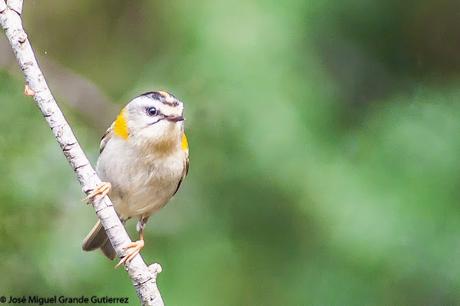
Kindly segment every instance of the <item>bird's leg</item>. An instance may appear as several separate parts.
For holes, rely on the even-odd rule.
[[[136,227],[139,233],[139,240],[130,243],[126,246],[123,248],[126,250],[126,254],[115,267],[116,268],[117,268],[126,262],[127,263],[131,262],[134,257],[138,254],[144,246],[144,228],[146,223],[148,219],[143,217],[138,222]]]
[[[88,195],[83,201],[89,203],[90,200],[94,200],[97,197],[102,198],[106,196],[109,192],[111,189],[111,184],[108,182],[101,182],[95,189],[91,191]]]

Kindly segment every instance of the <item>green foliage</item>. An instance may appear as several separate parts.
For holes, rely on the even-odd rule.
[[[460,211],[458,207],[460,172],[460,134],[459,46],[441,38],[460,34],[453,17],[457,4],[453,1],[331,1],[203,1],[82,1],[67,3],[43,0],[25,3],[24,14],[29,36],[39,57],[48,56],[89,79],[121,105],[140,92],[155,89],[169,89],[185,102],[191,157],[190,173],[179,193],[167,207],[152,218],[147,228],[145,260],[161,262],[164,272],[159,277],[160,288],[167,305],[450,305],[460,303],[460,265],[459,258]],[[79,202],[83,194],[32,101],[22,95],[22,81],[3,72],[0,76],[0,174],[0,258],[1,294],[129,296],[132,303],[136,303],[135,293],[123,271],[117,271],[100,253],[83,253],[79,245],[95,219],[92,209]],[[66,115],[93,162],[96,158],[99,135],[85,123],[84,115],[64,107]],[[434,24],[433,31],[422,31],[428,23]]]

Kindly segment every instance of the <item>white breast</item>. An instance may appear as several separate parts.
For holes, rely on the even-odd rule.
[[[171,153],[165,154],[157,154],[153,151],[141,156],[135,147],[129,144],[129,142],[120,138],[114,137],[107,144],[100,156],[97,162],[96,171],[103,181],[109,181],[112,185],[112,189],[109,195],[113,202],[116,210],[120,217],[125,219],[131,217],[149,216],[167,203],[176,190],[183,175],[185,163],[185,154],[182,150],[179,143]]]

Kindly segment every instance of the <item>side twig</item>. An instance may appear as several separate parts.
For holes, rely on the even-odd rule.
[[[33,97],[52,131],[64,154],[75,173],[83,191],[87,194],[102,182],[99,178],[85,155],[50,91],[36,60],[34,53],[22,25],[21,14],[23,0],[0,0],[0,25],[4,30],[25,78],[25,93]],[[161,272],[161,268],[157,263],[147,267],[141,256],[137,255],[130,263],[125,266],[143,306],[148,305],[162,306],[163,302],[156,284],[157,273]],[[98,217],[107,233],[109,239],[119,257],[124,255],[123,246],[132,242],[118,217],[109,198],[105,197],[92,202]]]

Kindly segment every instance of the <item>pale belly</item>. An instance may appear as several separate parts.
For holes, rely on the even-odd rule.
[[[122,219],[133,218],[147,217],[154,213],[165,205],[171,198],[176,190],[184,172],[185,160],[184,152],[179,148],[169,155],[157,156],[150,154],[141,158],[136,158],[133,156],[138,156],[124,146],[120,147],[120,143],[116,142],[106,144],[108,145],[100,156],[97,165],[97,171],[102,180],[110,182],[113,185],[109,195],[117,212]],[[124,149],[125,158],[121,159],[119,154],[115,155],[111,152],[119,152]],[[116,148],[109,148],[108,146],[116,146]]]

